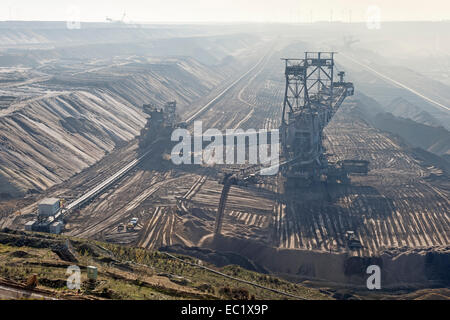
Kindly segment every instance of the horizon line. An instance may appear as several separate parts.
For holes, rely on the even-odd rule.
[[[112,22],[103,20],[80,20],[79,23],[98,23],[114,25],[122,25],[145,24],[149,25],[156,24],[174,24],[172,25],[181,24],[285,24],[296,25],[300,24],[305,25],[305,24],[326,23],[332,24],[336,23],[341,24],[362,24],[367,22],[365,20],[349,21],[335,20],[337,21],[318,20],[310,22],[300,21],[264,21],[246,20],[232,21],[228,20],[220,21],[215,20],[181,21],[121,21],[117,20]],[[382,21],[382,23],[408,23],[439,22],[450,22],[450,18],[446,19],[432,20],[390,20]],[[44,20],[35,19],[31,20],[0,20],[0,23],[15,22],[45,22],[64,23],[68,21],[67,19],[63,20]]]

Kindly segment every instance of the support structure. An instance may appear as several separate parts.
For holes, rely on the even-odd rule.
[[[339,73],[339,82],[334,82],[335,70],[334,58],[335,52],[306,52],[303,59],[285,59],[285,76],[286,82],[281,125],[280,129],[282,142],[282,155],[290,163],[283,170],[289,185],[296,186],[306,186],[325,179],[328,171],[328,162],[323,145],[323,131],[346,97],[353,95],[354,90],[352,82],[344,82],[344,72]]]

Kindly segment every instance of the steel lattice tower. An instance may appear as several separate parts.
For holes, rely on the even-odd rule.
[[[328,163],[323,145],[323,130],[347,96],[353,95],[353,84],[343,81],[344,72],[339,73],[340,81],[334,83],[334,70],[335,66],[334,59],[335,52],[306,52],[303,59],[285,59],[285,74],[286,82],[281,125],[280,129],[282,140],[282,153],[289,165],[283,170],[289,181],[296,185],[303,185],[320,180],[328,172]]]

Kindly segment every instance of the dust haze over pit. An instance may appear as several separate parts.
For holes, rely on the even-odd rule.
[[[254,0],[240,1],[194,0],[142,1],[135,0],[125,1],[90,1],[86,0],[74,1],[65,0],[61,1],[51,0],[34,1],[28,0],[7,0],[0,3],[0,20],[66,21],[72,7],[79,12],[79,21],[101,22],[106,20],[107,16],[110,20],[129,22],[177,23],[190,22],[194,23],[215,22],[271,22],[304,23],[324,21],[361,22],[367,21],[367,7],[374,6],[380,7],[382,21],[437,21],[450,19],[450,3],[445,0],[415,1],[403,0],[392,1],[382,0],[343,0],[339,1],[327,0],[308,1],[288,0],[268,0],[262,1]]]
[[[450,41],[443,2],[412,3],[404,13],[395,6],[407,6],[402,0],[390,5],[387,1],[294,2],[286,1],[255,3],[193,1],[187,4],[174,1],[147,4],[150,9],[135,1],[110,3],[79,1],[81,21],[102,21],[97,24],[82,23],[81,31],[68,30],[65,23],[67,2],[43,1],[39,5],[45,7],[54,6],[54,11],[44,12],[33,3],[5,1],[0,4],[1,19],[35,20],[59,20],[59,23],[17,22],[0,22],[1,48],[15,48],[0,59],[5,64],[17,61],[0,72],[0,132],[6,136],[7,144],[0,140],[1,164],[0,197],[8,202],[19,191],[28,193],[26,202],[0,212],[0,227],[21,227],[34,216],[32,202],[46,195],[64,198],[70,203],[105,181],[118,170],[142,155],[136,140],[147,120],[141,110],[144,103],[154,103],[159,106],[170,100],[177,100],[182,120],[198,114],[209,128],[275,128],[279,126],[279,108],[283,101],[284,75],[280,57],[299,57],[304,51],[330,47],[339,52],[336,57],[340,70],[346,70],[347,79],[355,84],[356,94],[336,115],[326,130],[326,148],[334,159],[370,159],[371,172],[368,176],[354,177],[351,185],[313,188],[283,202],[282,183],[275,178],[266,179],[263,186],[231,186],[225,208],[224,241],[217,244],[225,251],[253,244],[240,265],[262,271],[259,266],[282,273],[324,276],[331,281],[346,281],[345,276],[360,272],[362,264],[345,264],[345,232],[352,229],[361,241],[366,255],[374,256],[385,248],[411,247],[411,257],[422,264],[424,251],[414,255],[412,251],[448,245],[448,180],[445,157],[448,153],[449,114],[380,76],[385,75],[447,106],[450,100],[448,57]],[[206,255],[213,263],[224,259],[228,265],[236,256],[219,256],[208,251],[222,187],[217,167],[175,167],[159,149],[151,149],[150,156],[69,218],[66,235],[130,245],[151,250],[184,244],[205,249],[172,248],[180,254]],[[399,276],[428,285],[427,275],[408,272],[393,264],[388,277],[383,277],[383,285],[395,284]],[[383,22],[380,30],[369,30],[363,20],[367,5],[377,5],[381,8]],[[246,70],[250,73],[202,113],[197,113]],[[326,22],[311,24],[241,24],[228,22],[248,21],[313,22],[322,20]],[[135,217],[140,222],[132,232],[118,232],[119,224],[128,224]],[[436,264],[430,274],[442,279],[445,269]],[[339,271],[321,270],[323,257]],[[392,23],[388,20],[433,20],[437,22]],[[371,66],[376,73],[348,59],[344,55]],[[347,47],[343,35],[360,40]],[[392,258],[403,254],[396,249],[387,252]],[[137,29],[136,21],[155,23]],[[174,23],[195,22],[190,25],[164,24],[163,20]],[[297,265],[305,258],[312,262],[308,265]],[[281,42],[267,46],[273,37]],[[272,259],[261,259],[261,251]],[[285,261],[281,259],[288,251],[291,255]],[[10,215],[20,208],[21,214]],[[345,275],[340,268],[347,266]]]

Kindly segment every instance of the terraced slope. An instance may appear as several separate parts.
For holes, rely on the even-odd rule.
[[[207,93],[225,77],[218,72],[214,72],[192,59],[173,59],[163,62],[157,60],[145,63],[132,63],[122,66],[115,66],[76,75],[63,73],[35,83],[25,82],[15,84],[12,88],[0,85],[0,91],[16,95],[21,91],[29,93],[30,97],[19,97],[0,111],[0,175],[22,190],[33,189],[42,190],[59,183],[97,161],[113,149],[117,144],[133,139],[144,125],[146,120],[141,110],[142,104],[152,102],[161,104],[170,99],[176,99],[181,109],[194,100]]]

